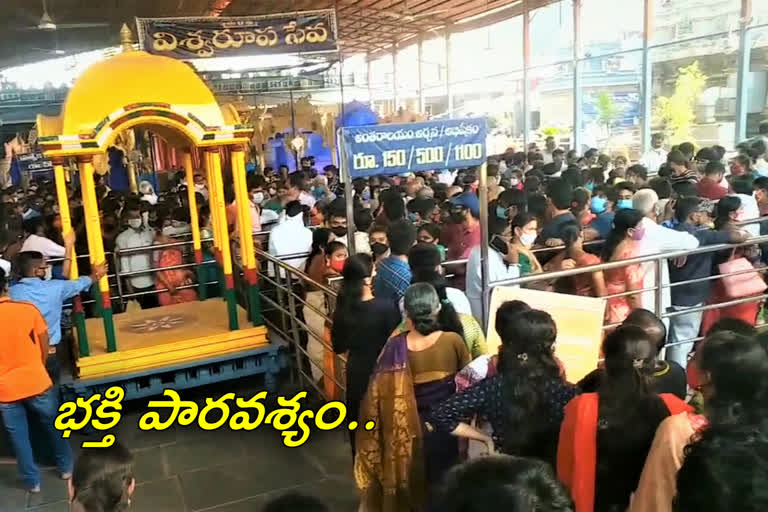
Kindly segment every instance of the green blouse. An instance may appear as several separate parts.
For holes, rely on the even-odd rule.
[[[528,256],[521,252],[518,257],[518,261],[520,269],[520,275],[522,276],[527,275],[532,273],[532,266],[531,261]]]

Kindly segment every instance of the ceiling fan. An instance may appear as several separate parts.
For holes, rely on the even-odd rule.
[[[389,17],[409,22],[415,21],[421,18],[432,16],[452,10],[447,8],[432,10],[428,12],[416,13],[412,13],[409,8],[407,1],[404,1],[404,9],[399,12],[394,12],[387,10],[380,11],[379,14]]]
[[[62,29],[78,29],[83,28],[106,27],[110,26],[110,23],[102,22],[80,23],[68,23],[56,24],[48,12],[46,0],[42,0],[42,4],[43,12],[41,17],[36,25],[29,26],[20,28],[19,30],[36,30],[50,32]]]

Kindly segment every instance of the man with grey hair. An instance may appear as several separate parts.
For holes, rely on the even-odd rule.
[[[657,219],[661,214],[658,196],[653,189],[642,189],[637,191],[633,197],[633,207],[645,216],[641,223],[645,233],[640,246],[640,255],[648,255],[671,251],[694,250],[700,245],[698,239],[689,233],[673,230],[662,226],[657,223]],[[671,296],[669,272],[666,260],[662,260],[662,285],[665,286],[662,291],[662,303],[660,309],[656,310],[656,291],[643,292],[642,297],[642,307],[651,311],[665,313],[671,305]],[[643,288],[651,288],[656,286],[656,276],[657,262],[653,261],[644,264],[645,268]],[[664,319],[665,325],[669,325],[668,319]]]

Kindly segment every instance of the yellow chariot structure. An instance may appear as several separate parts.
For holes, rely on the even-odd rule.
[[[53,164],[63,233],[72,229],[64,164],[76,160],[82,198],[91,264],[106,260],[94,183],[94,156],[103,155],[122,131],[136,127],[147,128],[182,150],[187,183],[194,257],[198,269],[203,264],[200,230],[193,178],[194,174],[192,153],[198,150],[208,183],[213,233],[213,250],[223,287],[223,298],[205,298],[205,282],[198,283],[201,301],[113,315],[107,276],[94,287],[98,316],[86,320],[81,299],[75,301],[73,313],[78,349],[76,388],[98,388],[116,382],[144,382],[142,391],[126,389],[126,396],[154,394],[170,383],[182,388],[250,373],[267,373],[267,386],[274,384],[274,374],[278,371],[277,348],[268,343],[260,309],[257,271],[246,182],[245,153],[253,128],[242,125],[235,109],[218,104],[212,92],[189,65],[174,59],[133,50],[131,31],[124,25],[121,34],[123,52],[91,66],[75,82],[58,117],[38,116],[39,146]],[[225,209],[221,148],[229,145],[238,219],[245,299],[238,305]],[[71,280],[78,277],[77,265],[73,261]],[[208,370],[185,371],[207,365]],[[212,365],[219,365],[218,370],[210,371]]]

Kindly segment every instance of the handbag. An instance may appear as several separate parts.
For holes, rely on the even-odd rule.
[[[729,300],[747,297],[763,293],[768,287],[758,271],[750,272],[744,272],[755,267],[745,257],[740,257],[718,265],[718,269],[721,275],[723,275],[722,281],[725,295]],[[742,272],[736,275],[727,275],[735,272]]]

